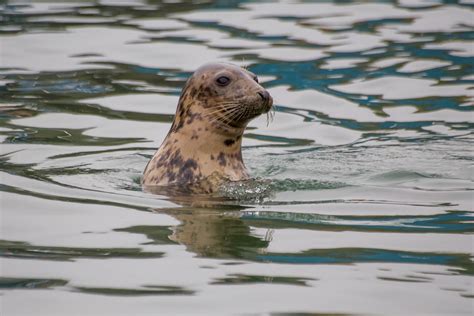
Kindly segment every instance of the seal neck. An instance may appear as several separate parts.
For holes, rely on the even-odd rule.
[[[195,123],[184,126],[178,131],[169,133],[161,150],[166,153],[170,148],[170,153],[178,152],[183,161],[195,161],[201,179],[207,178],[215,175],[233,181],[248,179],[249,176],[242,158],[241,147],[243,130],[237,134],[224,133],[220,133],[215,130],[200,124]]]
[[[231,154],[235,154],[236,159],[242,161],[241,154],[241,145],[244,128],[237,128],[229,127],[229,129],[218,129],[206,127],[201,127],[197,125],[191,124],[186,126],[174,133],[172,132],[168,135],[169,143],[173,144],[181,149],[181,152],[195,153],[199,155],[203,154],[211,156],[218,156],[222,153],[227,155]]]

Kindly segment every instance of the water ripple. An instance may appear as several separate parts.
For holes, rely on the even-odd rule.
[[[103,0],[92,2],[8,2],[0,5],[0,112],[2,228],[0,246],[2,269],[0,284],[6,314],[60,314],[73,307],[79,314],[137,314],[137,310],[154,314],[158,303],[163,314],[260,314],[285,312],[351,314],[472,314],[472,220],[474,96],[473,63],[474,15],[470,1],[336,1],[332,2],[180,1]],[[169,130],[181,88],[192,71],[207,61],[233,62],[255,72],[274,98],[276,114],[270,125],[264,116],[251,122],[243,138],[243,157],[254,179],[225,185],[218,196],[178,197],[155,195],[142,191],[140,183],[142,170]],[[268,304],[266,297],[286,297]]]

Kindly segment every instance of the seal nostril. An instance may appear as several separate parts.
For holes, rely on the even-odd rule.
[[[260,91],[262,92],[258,92],[258,93],[262,99],[262,100],[267,101],[269,100],[270,96],[268,92],[266,91]]]

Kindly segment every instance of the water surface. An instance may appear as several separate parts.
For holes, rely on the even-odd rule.
[[[472,1],[304,1],[298,2],[105,0],[101,1],[29,2],[7,1],[0,5],[0,88],[1,260],[0,299],[2,315],[178,315],[272,315],[306,313],[410,315],[469,315],[473,313],[473,197],[474,13]],[[265,116],[252,121],[243,138],[243,157],[256,181],[225,186],[221,198],[177,199],[141,191],[140,174],[170,128],[181,87],[194,69],[209,61],[225,61],[245,66],[257,75],[274,98],[276,114],[269,125]]]

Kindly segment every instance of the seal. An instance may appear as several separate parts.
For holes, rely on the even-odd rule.
[[[145,168],[142,183],[144,187],[157,186],[173,186],[181,188],[197,188],[199,192],[210,193],[215,192],[218,185],[224,181],[237,181],[249,179],[249,175],[243,161],[241,150],[242,135],[249,121],[263,113],[268,113],[273,104],[272,96],[258,83],[258,77],[251,72],[236,65],[224,63],[210,63],[200,67],[194,73],[187,81],[182,91],[172,125],[163,142]]]

